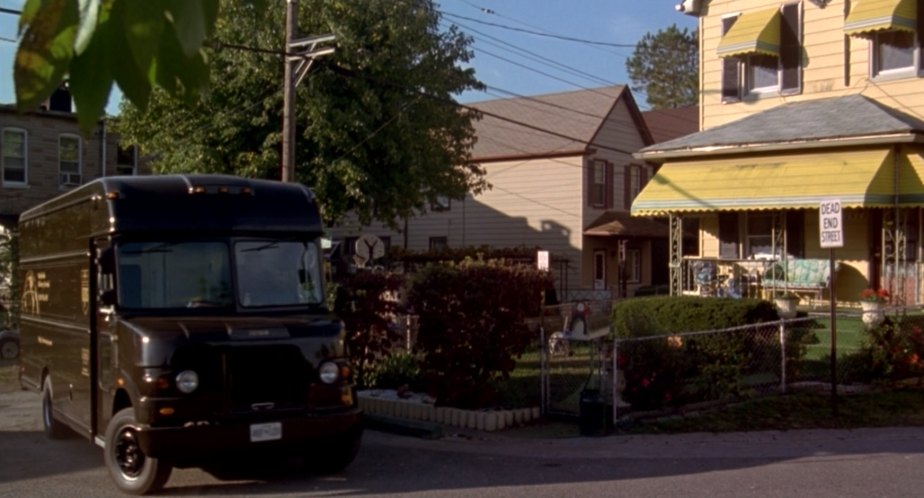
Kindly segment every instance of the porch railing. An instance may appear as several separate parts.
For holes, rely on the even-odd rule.
[[[683,258],[681,268],[682,272],[683,294],[691,295],[741,297],[750,297],[757,298],[762,297],[762,291],[761,278],[772,262],[767,260],[742,259],[694,258]]]

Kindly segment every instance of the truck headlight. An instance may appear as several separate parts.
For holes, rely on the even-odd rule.
[[[321,381],[326,384],[333,384],[338,380],[340,371],[339,367],[336,363],[332,362],[325,362],[320,365],[319,370],[319,376]]]
[[[186,394],[192,393],[194,391],[198,388],[199,382],[198,374],[192,370],[185,370],[176,375],[176,387],[182,392]]]

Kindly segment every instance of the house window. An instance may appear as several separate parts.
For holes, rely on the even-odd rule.
[[[723,212],[719,214],[719,257],[726,259],[735,259],[739,258],[738,240],[739,234],[738,214]]]
[[[773,215],[761,213],[759,214],[749,214],[747,221],[746,256],[750,257],[771,257],[773,254]]]
[[[137,174],[137,146],[133,145],[125,147],[119,146],[117,150],[116,174],[121,175],[133,175]]]
[[[448,249],[448,242],[447,237],[429,237],[429,250],[432,252],[439,252],[444,251]]]
[[[60,186],[74,186],[81,184],[81,140],[79,136],[71,135],[61,135],[59,138],[59,182]]]
[[[28,184],[27,132],[21,129],[7,128],[2,131],[2,164],[2,184],[5,186],[24,186]]]
[[[627,249],[625,255],[625,263],[626,281],[629,283],[641,283],[641,251],[638,249]]]
[[[791,3],[780,6],[778,54],[773,55],[755,52],[746,55],[728,56],[723,58],[722,83],[722,103],[739,102],[744,94],[756,95],[767,93],[789,95],[801,93],[802,79],[802,28],[800,3]],[[741,16],[730,16],[722,19],[722,31],[723,37],[734,26]]]
[[[851,2],[850,10],[845,21],[845,32],[849,35],[868,39],[870,50],[870,77],[882,77],[886,78],[919,76],[924,69],[924,35],[924,0],[893,2],[880,2],[880,6],[873,2],[869,4],[864,0],[861,5],[857,2]]]
[[[682,217],[682,247],[681,251],[683,256],[700,256],[701,240],[701,221],[699,217]]]
[[[747,70],[747,89],[749,93],[774,92],[778,89],[779,81],[778,58],[773,56],[765,55],[753,55],[748,57],[745,65]]]
[[[451,201],[449,197],[445,196],[437,196],[434,201],[430,203],[431,211],[442,212],[446,211],[450,211],[451,207]]]
[[[891,74],[915,71],[915,56],[917,44],[914,33],[903,31],[882,31],[874,34],[871,41],[873,49],[873,76],[887,76]]]
[[[608,208],[612,206],[613,174],[613,168],[612,164],[602,160],[593,160],[588,169],[588,203],[591,207],[602,208]]]
[[[602,161],[594,161],[593,166],[592,178],[591,201],[594,206],[602,206],[605,202],[605,163]]]

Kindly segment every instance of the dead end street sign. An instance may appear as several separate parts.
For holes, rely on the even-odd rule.
[[[819,209],[819,222],[820,248],[839,248],[843,247],[843,220],[841,202],[839,199],[820,200]]]

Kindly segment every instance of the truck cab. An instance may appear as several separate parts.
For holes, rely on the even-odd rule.
[[[241,452],[300,453],[319,471],[337,471],[351,463],[361,445],[362,421],[355,397],[351,368],[344,355],[343,324],[327,307],[320,241],[322,230],[319,208],[311,191],[301,185],[217,175],[170,175],[147,177],[112,177],[99,179],[27,211],[20,218],[21,321],[21,384],[42,393],[44,427],[51,438],[73,430],[104,448],[104,459],[117,486],[125,492],[141,494],[160,490],[174,466],[206,466],[217,457]]]

